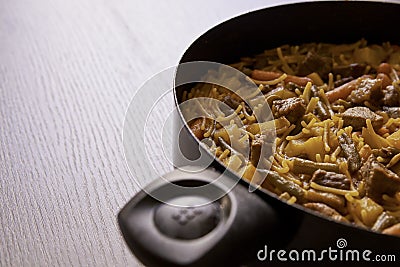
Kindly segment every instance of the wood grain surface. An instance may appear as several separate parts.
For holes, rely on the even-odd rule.
[[[140,189],[125,163],[122,145],[122,129],[125,113],[131,98],[140,84],[156,72],[175,64],[192,41],[209,28],[224,20],[248,11],[275,4],[280,1],[205,1],[69,0],[0,0],[0,266],[136,266],[140,264],[128,249],[119,232],[116,216],[121,207]],[[145,176],[147,171],[139,166],[137,172]],[[161,119],[163,114],[161,109],[158,115]]]

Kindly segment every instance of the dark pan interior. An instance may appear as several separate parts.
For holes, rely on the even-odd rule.
[[[369,44],[381,44],[386,41],[400,45],[400,35],[396,29],[400,12],[400,4],[364,1],[316,1],[310,2],[290,4],[271,7],[247,13],[224,22],[214,27],[195,40],[182,56],[180,63],[196,61],[210,61],[227,64],[238,62],[242,56],[252,56],[265,50],[285,44],[300,44],[310,42],[326,42],[339,44],[355,42],[363,38],[367,40]],[[177,104],[181,102],[181,97],[184,90],[189,90],[193,85],[184,85],[174,89]],[[195,136],[191,135],[187,141],[193,142]],[[218,162],[215,167],[219,169],[224,169]],[[264,190],[257,190],[265,193],[270,196],[272,195]],[[386,237],[385,241],[392,240],[394,237]],[[298,206],[299,209],[304,210],[304,208]],[[399,242],[396,237],[394,242]],[[202,75],[201,72],[194,75]]]
[[[384,41],[389,41],[394,44],[400,44],[400,34],[398,34],[398,19],[400,12],[400,5],[392,3],[353,1],[317,1],[302,3],[290,4],[272,7],[251,12],[229,20],[216,26],[199,37],[187,50],[182,57],[180,63],[195,61],[212,61],[227,64],[237,62],[242,56],[252,56],[266,49],[275,47],[285,44],[299,44],[310,42],[351,43],[364,37],[370,44],[375,43],[380,44]],[[181,99],[182,91],[188,89],[183,87],[177,90],[177,100]]]

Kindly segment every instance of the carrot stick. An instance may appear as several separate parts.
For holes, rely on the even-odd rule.
[[[267,81],[274,80],[280,77],[282,74],[278,72],[266,71],[258,70],[254,70],[251,75],[252,78],[256,80],[263,81]],[[305,86],[309,81],[312,82],[312,79],[311,79],[307,77],[302,77],[290,75],[287,75],[287,78],[283,81],[286,83],[292,82],[300,86]]]
[[[357,80],[353,80],[351,81],[333,89],[333,90],[326,92],[325,94],[328,99],[331,103],[339,99],[346,99],[351,93],[351,92],[357,88]]]
[[[325,93],[326,96],[331,103],[339,99],[343,99],[345,100],[351,93],[351,92],[357,88],[358,81],[361,79],[369,78],[373,78],[372,77],[371,75],[364,75],[356,79],[351,81],[333,89]]]

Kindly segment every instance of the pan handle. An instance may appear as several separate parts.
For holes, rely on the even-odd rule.
[[[246,187],[240,184],[235,185],[231,191],[226,185],[232,184],[232,175],[221,173],[211,168],[203,170],[186,172],[176,169],[163,178],[158,179],[134,196],[118,214],[118,221],[123,237],[136,257],[147,266],[238,266],[257,259],[257,252],[264,247],[266,241],[270,245],[277,245],[289,237],[282,233],[282,225],[277,210],[255,193],[249,193]],[[161,192],[168,200],[168,204],[153,197]],[[222,197],[211,202],[212,195],[220,191],[224,193]],[[183,186],[194,190],[175,191],[176,185]],[[205,185],[211,186],[206,190],[202,190]],[[186,169],[194,170],[195,167],[187,167]]]

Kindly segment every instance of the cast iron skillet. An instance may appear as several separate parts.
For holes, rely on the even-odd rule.
[[[288,205],[266,190],[260,189],[253,193],[248,193],[248,183],[242,179],[228,194],[209,205],[198,207],[190,207],[192,195],[170,196],[180,198],[180,202],[189,207],[181,208],[161,203],[141,190],[118,214],[118,222],[125,240],[136,257],[148,266],[233,266],[266,264],[270,266],[278,265],[278,261],[259,261],[256,254],[263,259],[265,244],[269,250],[283,248],[287,250],[312,248],[318,251],[325,249],[370,249],[375,254],[393,254],[399,259],[400,238],[377,233],[323,217],[298,205]],[[396,44],[400,44],[399,23],[400,5],[392,3],[353,1],[322,1],[291,4],[267,8],[245,14],[218,25],[200,36],[187,50],[181,58],[180,63],[196,61],[210,61],[228,64],[236,62],[243,56],[251,56],[264,50],[286,44],[301,44],[307,42],[351,43],[365,37],[369,43],[381,44],[384,40]],[[215,159],[211,166],[202,172],[190,173],[176,170],[167,175],[170,181],[183,186],[194,187],[208,183],[225,170],[224,166]],[[188,128],[180,113],[176,128],[183,124],[183,130],[177,133],[180,149],[186,157],[196,159],[199,155],[199,150],[203,149]],[[159,178],[145,191],[160,190],[168,190],[169,184]],[[175,105],[179,104],[184,90],[188,90],[189,86],[175,87]],[[224,183],[212,183],[216,190],[226,190]],[[238,178],[228,170],[223,179]],[[347,241],[347,247],[340,246],[336,243],[340,238]],[[325,259],[324,264],[343,264],[339,261],[331,261]],[[180,158],[175,158],[175,165],[180,167]]]

